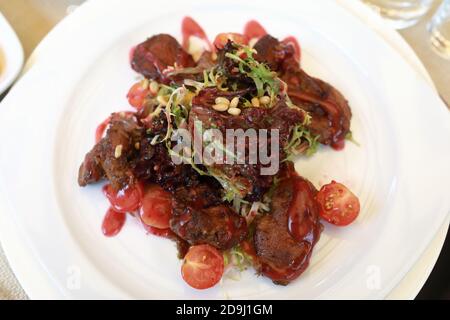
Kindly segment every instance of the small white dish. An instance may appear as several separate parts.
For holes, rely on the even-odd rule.
[[[19,74],[22,68],[24,60],[24,54],[22,46],[16,34],[3,15],[0,12],[0,94],[4,93],[12,84]]]

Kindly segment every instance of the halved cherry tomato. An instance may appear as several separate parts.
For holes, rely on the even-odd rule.
[[[109,183],[103,187],[103,192],[109,200],[112,207],[115,211],[125,213],[134,211],[138,209],[141,205],[143,190],[142,192],[142,187],[139,183],[132,186],[127,186],[120,190],[115,190]]]
[[[144,105],[145,100],[150,93],[148,82],[145,80],[139,82],[134,84],[130,89],[127,95],[128,103],[129,101],[130,105],[137,109],[141,109]]]
[[[146,225],[159,229],[166,229],[170,226],[169,222],[172,214],[172,200],[171,195],[159,186],[157,185],[153,185],[146,188],[142,201],[142,205],[139,209],[139,214],[143,223]]]
[[[191,247],[185,257],[181,270],[183,279],[185,280],[187,284],[196,289],[206,289],[212,287],[218,283],[222,277],[224,269],[224,261],[222,253],[218,250],[210,245],[199,245]]]
[[[267,32],[262,25],[258,22],[254,20],[250,20],[245,26],[244,30],[244,34],[249,40],[254,39],[258,39],[266,35],[268,33]]]
[[[216,36],[216,37],[214,41],[214,46],[219,49],[225,48],[224,47],[228,41],[229,40],[230,40],[238,44],[245,45],[248,43],[248,38],[245,36],[241,34],[237,33],[221,33]]]
[[[358,198],[345,186],[343,184],[332,181],[330,184],[324,185],[318,193],[316,198],[320,207],[320,216],[325,220],[332,224],[339,226],[346,226],[356,219],[360,210],[360,204]]]

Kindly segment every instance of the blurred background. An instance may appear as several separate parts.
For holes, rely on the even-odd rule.
[[[443,100],[449,105],[450,101],[450,0],[346,0],[350,1],[362,1],[385,19],[387,23],[397,30],[414,50],[431,76]],[[9,22],[17,34],[23,46],[26,59],[30,56],[35,48],[45,36],[58,22],[86,0],[0,0],[0,11]],[[417,299],[450,299],[450,240],[448,236],[439,258],[427,282],[419,294]],[[23,299],[27,296],[21,289],[8,267],[0,245],[0,298],[15,299]]]

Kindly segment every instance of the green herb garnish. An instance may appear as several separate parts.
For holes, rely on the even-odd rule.
[[[257,52],[251,47],[234,45],[237,47],[237,51],[233,53],[229,52],[225,54],[226,57],[235,61],[238,63],[239,72],[251,78],[255,84],[257,91],[258,97],[264,96],[267,92],[270,97],[273,98],[279,93],[279,81],[277,81],[277,76],[276,72],[271,71],[269,67],[264,63],[258,62],[253,55]],[[240,53],[244,55],[244,58],[241,58]]]

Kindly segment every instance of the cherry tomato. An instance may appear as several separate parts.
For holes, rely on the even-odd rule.
[[[169,222],[171,217],[172,211],[172,202],[171,195],[160,187],[161,186],[153,185],[146,188],[142,201],[142,205],[139,209],[139,214],[143,223],[146,225],[159,229],[166,229],[170,226]]]
[[[222,253],[218,250],[210,245],[198,245],[191,247],[185,257],[181,270],[183,279],[192,287],[196,289],[206,289],[214,286],[219,282],[223,274],[224,268],[224,261]]]
[[[143,193],[141,184],[136,184],[133,186],[127,186],[120,190],[115,190],[109,183],[103,187],[103,192],[109,200],[112,207],[115,211],[124,213],[131,212],[136,210],[140,207],[142,199],[142,195]]]
[[[219,49],[224,48],[224,47],[228,41],[229,40],[230,40],[238,44],[244,45],[248,43],[248,41],[247,37],[241,34],[237,33],[221,33],[216,36],[216,37],[214,41],[214,46]]]
[[[323,186],[317,195],[317,199],[320,209],[320,216],[325,220],[332,224],[339,226],[346,226],[356,219],[360,210],[360,204],[358,198],[346,187],[343,184],[332,181],[331,183]]]
[[[261,25],[261,24],[254,20],[250,20],[245,26],[244,31],[244,35],[249,39],[258,39],[266,35],[267,31]]]
[[[129,91],[127,95],[128,103],[129,101],[130,105],[139,110],[143,107],[145,100],[150,93],[149,87],[147,82],[145,80],[134,84]]]

